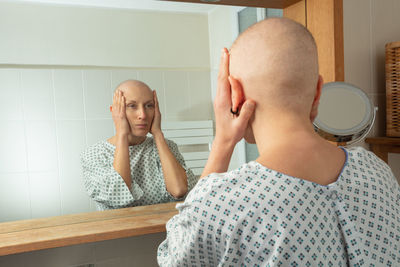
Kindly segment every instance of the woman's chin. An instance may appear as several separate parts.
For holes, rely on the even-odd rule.
[[[146,135],[150,132],[146,129],[134,129],[136,130],[132,131],[132,133],[134,136],[141,137],[148,136]]]

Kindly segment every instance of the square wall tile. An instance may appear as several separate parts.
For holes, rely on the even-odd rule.
[[[29,177],[31,204],[32,218],[38,218],[61,215],[60,206],[60,186],[59,181],[58,172],[30,172]]]
[[[0,173],[0,222],[12,221],[16,220],[29,219],[31,218],[30,206],[29,193],[29,188],[28,177],[27,173]]]
[[[54,83],[55,103],[56,119],[84,119],[84,108],[83,93],[82,70],[69,70],[55,69],[54,72]]]
[[[62,215],[79,213],[92,211],[90,204],[90,200],[88,195],[85,190],[84,185],[81,168],[74,168],[76,169],[64,170],[66,169],[60,171],[60,190],[61,212]]]
[[[90,204],[90,200],[88,195],[85,190],[81,171],[76,169],[72,170],[65,170],[60,173],[60,185],[61,215],[74,214],[92,211]]]
[[[57,136],[58,140],[57,145],[57,151],[59,159],[59,168],[62,169],[80,168],[80,155],[86,147],[85,128],[85,122],[80,120],[76,121],[65,120],[61,120],[57,122]]]
[[[212,103],[211,98],[211,89],[210,72],[206,71],[194,71],[188,72],[189,86],[189,95],[190,103],[189,101],[190,108],[189,112],[190,116],[193,120],[211,120],[213,115]]]
[[[166,110],[164,118],[168,120],[191,120],[191,118],[188,114],[190,108],[189,101],[190,101],[189,94],[189,88],[187,72],[181,71],[164,71],[165,91],[165,98]]]
[[[136,80],[137,78],[137,71],[132,69],[113,69],[111,72],[111,87],[112,93],[118,85],[124,81],[129,80]]]
[[[27,151],[28,165],[28,169],[30,172],[35,171],[55,171],[58,169],[57,148],[56,127],[56,123],[53,121],[27,121],[26,124]]]
[[[2,130],[0,132],[0,172],[23,172],[27,171],[27,155],[25,135],[24,121],[0,121]]]
[[[22,104],[22,97],[20,79],[20,71],[17,69],[0,69],[0,120],[19,120],[23,119]]]
[[[111,72],[108,70],[83,70],[84,90],[84,95],[85,105],[86,119],[102,119],[111,118],[111,114],[109,108],[112,103],[111,78]]]
[[[138,71],[138,80],[142,81],[148,85],[151,89],[156,91],[159,104],[160,111],[163,116],[164,114],[163,118],[165,118],[165,97],[164,82],[163,73],[162,71],[154,70],[140,70],[142,71]]]
[[[86,126],[87,146],[88,146],[92,145],[100,141],[105,140],[113,136],[114,134],[114,124],[112,119],[105,119],[103,120],[90,120],[86,121]]]
[[[84,189],[82,172],[80,159],[80,155],[86,147],[85,136],[85,121],[59,121],[57,124],[58,146],[59,163],[61,211],[62,214],[69,214],[90,211],[90,206],[89,199]]]
[[[54,120],[55,116],[54,103],[53,84],[53,80],[52,71],[48,69],[22,69],[21,72],[21,84],[23,96],[23,104],[24,118],[28,120]]]

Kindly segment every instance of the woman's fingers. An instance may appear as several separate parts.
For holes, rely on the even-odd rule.
[[[217,104],[226,106],[230,106],[230,99],[231,93],[229,81],[228,79],[229,75],[229,53],[228,51],[225,47],[222,51],[222,52],[219,71],[218,76],[218,82],[217,87],[216,98]]]
[[[158,100],[156,91],[154,89],[153,93],[154,103],[156,110],[160,109],[159,108]]]
[[[243,90],[241,86],[240,82],[231,76],[228,77],[231,89],[231,97],[232,105],[231,107],[233,112],[238,112],[242,103],[243,103],[244,98],[243,94]]]
[[[255,109],[255,102],[251,100],[246,100],[243,105],[240,111],[239,118],[238,116],[239,123],[240,125],[247,126],[249,120],[253,114]]]

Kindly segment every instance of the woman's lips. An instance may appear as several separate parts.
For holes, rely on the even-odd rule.
[[[147,128],[147,124],[136,124],[136,126],[135,124],[136,128],[142,129],[146,129]]]

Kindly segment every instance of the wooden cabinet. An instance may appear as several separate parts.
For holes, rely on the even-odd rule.
[[[400,138],[384,137],[373,137],[369,138],[366,138],[365,142],[369,144],[371,149],[376,155],[387,163],[388,163],[388,153],[400,153]]]

